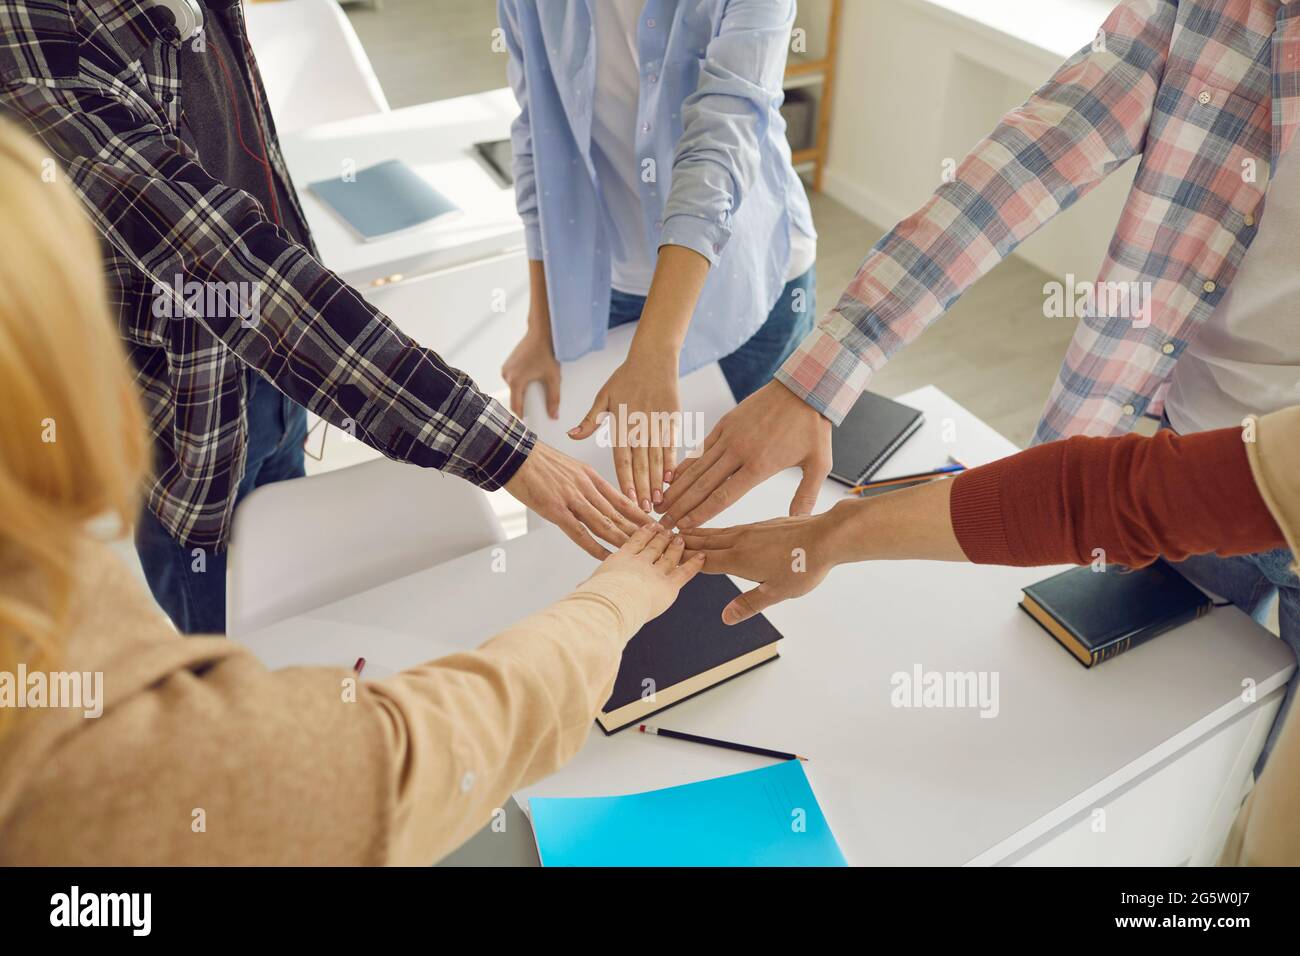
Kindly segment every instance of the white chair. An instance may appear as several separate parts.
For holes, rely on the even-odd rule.
[[[267,93],[270,110],[278,131],[283,134],[328,122],[388,111],[388,103],[369,60],[353,28],[336,0],[281,0],[271,3],[246,4],[245,11],[249,37]]]
[[[470,483],[429,469],[381,459],[309,477],[267,485],[253,491],[236,510],[227,562],[226,601],[228,635],[232,638],[506,539],[484,492]]]

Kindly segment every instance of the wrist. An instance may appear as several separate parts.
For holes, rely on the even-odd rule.
[[[843,500],[818,517],[825,522],[821,532],[824,541],[824,547],[833,564],[837,565],[873,559],[872,542],[877,538],[871,526],[875,515],[874,498]]]
[[[628,363],[652,372],[662,372],[676,376],[679,365],[681,342],[676,336],[655,331],[639,324],[628,352]]]

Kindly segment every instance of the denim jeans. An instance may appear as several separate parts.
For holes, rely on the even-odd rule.
[[[812,330],[815,307],[815,265],[798,277],[787,282],[779,298],[762,326],[736,351],[720,359],[719,364],[735,400],[739,402],[771,380],[776,371],[804,337]],[[612,290],[609,327],[613,328],[640,319],[646,297]]]
[[[1262,624],[1267,623],[1274,601],[1278,601],[1280,636],[1295,654],[1300,658],[1300,580],[1290,568],[1296,559],[1290,550],[1284,548],[1239,556],[1196,555],[1174,565],[1189,581],[1227,600]],[[1292,678],[1279,713],[1270,731],[1256,769],[1261,770],[1274,745],[1295,696],[1300,679]],[[1167,418],[1162,421],[1161,428],[1171,428]]]
[[[224,634],[226,626],[225,607],[226,554],[224,550],[187,548],[172,538],[155,515],[146,507],[138,520],[134,536],[135,546],[153,596],[182,634]],[[303,446],[307,429],[305,410],[282,394],[258,375],[249,371],[246,412],[248,431],[245,472],[236,494],[236,506],[254,487],[305,475]]]

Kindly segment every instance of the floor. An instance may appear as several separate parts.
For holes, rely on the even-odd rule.
[[[948,315],[899,355],[873,380],[872,389],[891,397],[926,384],[936,384],[1018,445],[1028,443],[1072,332],[1071,323],[1044,318],[1042,286],[1050,277],[1015,258],[1002,264],[953,307]],[[377,9],[363,4],[348,5],[347,12],[371,60],[391,105],[397,107],[504,86],[506,54],[492,51],[497,9],[494,0],[383,0]],[[822,193],[810,197],[819,238],[817,297],[822,312],[833,305],[872,245],[885,231]]]

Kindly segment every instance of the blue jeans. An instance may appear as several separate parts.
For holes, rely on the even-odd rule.
[[[739,402],[770,381],[781,365],[813,327],[813,316],[815,309],[815,265],[798,277],[789,281],[762,326],[736,351],[720,359],[719,364],[735,400]],[[645,305],[646,297],[612,290],[609,327],[613,328],[638,320]]]
[[[133,540],[152,594],[182,634],[224,634],[226,629],[225,602],[226,550],[187,547],[173,539],[155,515],[146,506],[137,523]],[[268,381],[249,371],[246,413],[248,432],[245,472],[236,494],[236,504],[256,487],[305,475],[303,446],[307,429],[305,410],[274,388]]]
[[[1212,554],[1196,555],[1173,565],[1189,580],[1200,587],[1224,598],[1262,624],[1266,624],[1274,602],[1278,601],[1280,636],[1295,654],[1300,658],[1300,581],[1290,567],[1296,559],[1290,550],[1283,548],[1270,551],[1230,557],[1220,557]],[[1255,771],[1261,770],[1274,745],[1300,684],[1300,679],[1292,678],[1279,713],[1271,729]],[[1167,417],[1160,427],[1170,428]]]

